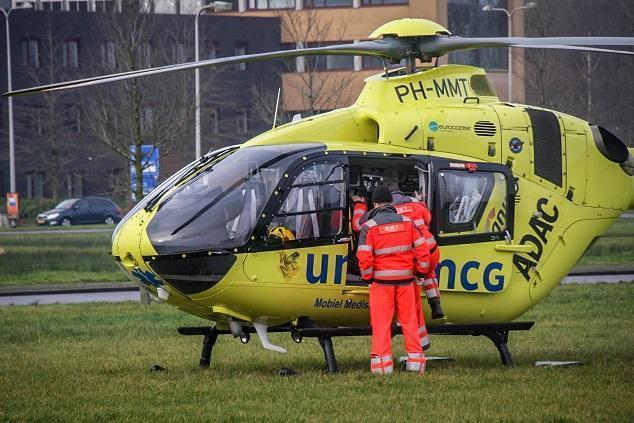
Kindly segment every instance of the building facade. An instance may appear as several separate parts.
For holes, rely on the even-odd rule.
[[[16,186],[21,198],[64,198],[95,194],[112,195],[130,184],[129,168],[125,158],[100,141],[88,119],[90,110],[86,110],[86,97],[93,87],[56,94],[15,97],[13,103],[15,146]],[[127,70],[121,66],[119,48],[111,37],[102,30],[105,15],[121,13],[120,3],[112,1],[37,1],[32,2],[13,1],[9,18],[10,28],[12,89],[17,89]],[[253,110],[251,84],[280,85],[279,67],[264,63],[250,63],[242,66],[227,67],[220,72],[201,69],[201,141],[203,153],[218,146],[239,143],[270,127],[271,121],[263,122]],[[281,49],[279,20],[274,17],[214,16],[200,16],[200,58],[204,59]],[[194,15],[161,13],[160,3],[154,5],[152,16],[154,33],[136,47],[135,58],[138,68],[185,62],[194,60]],[[151,85],[152,78],[144,78],[143,106],[138,109],[145,144],[154,144],[168,115],[171,100],[193,104],[194,92],[194,71],[183,72],[183,85],[178,87]],[[162,179],[195,157],[194,114],[188,113],[186,129],[173,136],[160,151]],[[9,191],[8,103],[4,97],[0,104],[0,193]],[[7,62],[5,30],[6,20],[0,26],[0,90],[7,92]],[[114,92],[115,82],[104,89]],[[173,97],[165,99],[165,92],[172,93]],[[33,7],[20,8],[28,3]]]

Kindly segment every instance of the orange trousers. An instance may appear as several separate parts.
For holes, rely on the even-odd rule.
[[[435,297],[440,297],[437,283],[435,281],[436,275],[435,270],[440,260],[440,251],[437,246],[435,250],[430,256],[429,261],[429,273],[424,277],[425,281],[424,287],[426,296],[428,300]],[[417,296],[418,301],[420,296]]]
[[[403,332],[405,343],[405,348],[408,354],[422,354],[422,350],[418,330],[418,319],[416,305],[414,298],[414,283],[404,286],[397,286],[375,283],[371,283],[369,296],[371,325],[372,330],[371,353],[372,357],[380,357],[391,356],[391,330],[393,318],[396,311]]]
[[[426,326],[424,313],[422,308],[421,295],[421,286],[415,283],[414,287],[415,305],[417,313],[417,320],[418,332],[422,348],[426,350],[430,348],[430,340]]]

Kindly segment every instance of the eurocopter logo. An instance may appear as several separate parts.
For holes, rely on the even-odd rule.
[[[429,124],[429,129],[433,132],[437,132],[438,130],[445,131],[468,131],[472,128],[470,126],[458,125],[443,125],[439,124],[435,121],[430,121]]]

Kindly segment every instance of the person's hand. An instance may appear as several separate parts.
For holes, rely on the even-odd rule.
[[[365,203],[363,197],[356,195],[352,195],[351,198],[353,202],[360,202]]]
[[[424,197],[423,193],[418,191],[414,191],[414,196],[417,200],[421,201],[425,198]]]

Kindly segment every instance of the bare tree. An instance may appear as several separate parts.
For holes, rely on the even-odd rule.
[[[79,110],[69,100],[68,96],[47,93],[40,96],[18,100],[17,126],[16,130],[18,154],[23,159],[22,166],[36,170],[42,177],[42,186],[49,187],[48,196],[56,200],[62,195],[63,179],[73,169],[70,165],[73,161],[72,144],[78,140],[77,134],[81,129]],[[44,85],[68,78],[66,68],[77,65],[72,47],[66,39],[70,32],[54,34],[51,14],[50,14],[46,20],[45,35],[39,45],[38,66],[28,66],[25,71],[33,85]],[[63,57],[63,63],[59,63],[59,57]]]
[[[634,106],[630,100],[632,57],[628,56],[591,52],[568,52],[553,50],[529,49],[524,55],[526,94],[528,103],[553,109],[577,116],[609,128],[631,145],[633,140],[630,135],[634,128],[631,117],[634,112]],[[634,11],[629,0],[541,0],[538,7],[526,15],[527,36],[632,36],[634,32]]]
[[[294,110],[279,110],[278,121],[286,121],[292,111],[301,111],[308,116],[343,106],[343,102],[350,98],[350,86],[355,74],[348,65],[355,59],[347,56],[309,56],[284,61],[284,66],[288,74],[285,79],[287,84],[283,104],[288,104],[288,99],[292,97],[300,99],[300,104],[293,107]],[[275,15],[280,19],[283,38],[290,41],[293,48],[317,47],[323,44],[332,44],[345,40],[345,15],[331,20],[316,9],[305,9],[300,11],[290,10],[278,10]],[[264,84],[252,84],[255,108],[262,120],[272,122],[274,113],[277,88]]]
[[[83,94],[82,105],[88,126],[97,138],[134,167],[136,177],[134,195],[137,200],[143,197],[143,170],[149,163],[144,157],[141,145],[152,145],[154,149],[158,148],[163,158],[176,151],[191,134],[194,106],[192,73],[181,72],[137,80],[132,80],[101,87]],[[179,35],[174,23],[157,15],[146,13],[137,2],[122,2],[122,13],[108,13],[99,15],[97,26],[104,40],[100,50],[100,59],[92,60],[104,68],[120,72],[136,70],[175,61],[184,61],[188,47],[185,41],[194,38]]]

